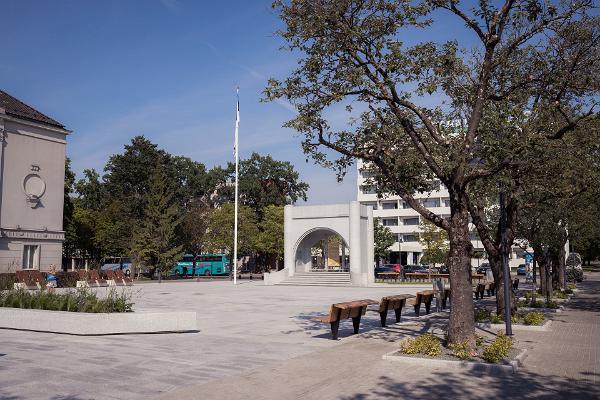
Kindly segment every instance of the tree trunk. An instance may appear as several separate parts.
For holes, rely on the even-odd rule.
[[[474,344],[474,314],[471,267],[470,263],[471,247],[468,226],[468,214],[466,206],[454,204],[455,206],[451,217],[449,235],[449,251],[447,259],[451,289],[451,306],[448,330],[448,342],[453,343],[459,343],[467,341],[470,345]]]
[[[490,255],[488,259],[493,274],[496,294],[496,309],[497,315],[504,317],[505,313],[504,298],[504,269],[502,265],[502,256],[499,254],[495,256]],[[511,308],[511,315],[515,314],[517,310],[517,301],[511,286],[509,292]]]
[[[566,288],[566,253],[564,245],[560,247],[558,254],[557,266],[558,272],[558,289],[565,290]]]

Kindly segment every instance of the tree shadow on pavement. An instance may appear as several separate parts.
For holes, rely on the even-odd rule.
[[[448,372],[441,372],[437,375],[409,383],[400,382],[385,376],[380,377],[378,386],[368,392],[339,397],[338,400],[367,400],[396,398],[401,399],[438,399],[442,398],[453,399],[473,399],[486,398],[505,399],[509,398],[546,399],[575,399],[579,400],[598,399],[600,386],[589,381],[577,381],[555,376],[545,376],[527,372],[520,372],[514,375],[510,374],[496,376],[492,376],[483,372],[469,371],[469,377],[465,380],[465,373],[459,374]]]

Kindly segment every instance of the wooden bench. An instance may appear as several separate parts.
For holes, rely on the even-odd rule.
[[[378,278],[383,280],[390,279],[394,280],[398,280],[398,279],[400,275],[398,272],[381,272],[377,274],[377,276]]]
[[[371,304],[377,304],[378,302],[368,299],[364,300],[359,300],[341,303],[332,304],[328,315],[318,316],[311,318],[312,320],[326,323],[330,323],[333,341],[338,339],[339,324],[341,320],[352,318],[353,323],[354,333],[358,334],[361,316],[365,314],[367,309],[367,306]]]
[[[40,290],[42,287],[38,285],[36,281],[30,273],[32,271],[26,270],[15,271],[16,277],[18,282],[14,284],[14,289]]]
[[[131,286],[133,285],[133,281],[130,277],[126,276],[122,270],[115,270],[114,272],[117,279],[119,279],[127,286]]]
[[[416,316],[420,315],[421,304],[425,304],[426,314],[430,314],[431,303],[433,299],[436,292],[433,290],[425,290],[416,293],[416,297],[412,301],[414,308]]]
[[[126,285],[124,281],[117,276],[116,271],[111,270],[107,270],[106,272],[107,282],[109,286],[124,286]]]
[[[442,309],[445,309],[447,305],[447,301],[451,299],[451,289],[449,288],[444,288],[443,293],[441,299],[441,303]]]
[[[417,273],[413,272],[411,273],[406,273],[405,276],[407,279],[414,280],[420,280],[425,281],[429,279],[429,274],[425,273]]]
[[[386,322],[388,311],[393,310],[395,311],[396,322],[400,322],[402,310],[405,304],[407,299],[416,297],[408,294],[400,294],[402,295],[387,296],[382,298],[377,311],[380,315],[381,321],[381,326],[384,327],[386,326]]]

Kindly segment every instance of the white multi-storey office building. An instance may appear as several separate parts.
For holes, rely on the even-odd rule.
[[[358,172],[357,177],[357,199],[361,204],[373,207],[373,217],[379,219],[383,226],[387,226],[396,236],[396,242],[390,247],[389,263],[412,264],[418,264],[422,255],[423,247],[419,242],[420,223],[423,219],[418,212],[413,209],[398,196],[391,196],[383,198],[378,198],[375,187],[367,181],[370,173],[363,162],[359,161],[357,165]],[[439,185],[436,191],[425,193],[415,193],[413,197],[433,212],[441,216],[450,216],[449,193],[443,185]],[[515,267],[525,262],[524,257],[524,250],[514,246],[510,255],[510,267]],[[485,256],[483,247],[473,227],[472,232],[472,241],[475,251]],[[471,265],[475,266],[486,261],[486,259],[474,258]]]

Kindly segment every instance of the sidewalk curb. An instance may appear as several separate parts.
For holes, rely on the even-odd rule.
[[[516,373],[523,364],[523,362],[527,355],[527,349],[523,349],[514,359],[505,364],[491,364],[483,362],[445,360],[441,359],[413,357],[398,355],[398,350],[384,354],[382,359],[394,362],[400,362],[414,365],[418,365],[428,367],[440,367],[458,369],[463,369],[485,371],[491,373],[507,373],[512,374]]]

